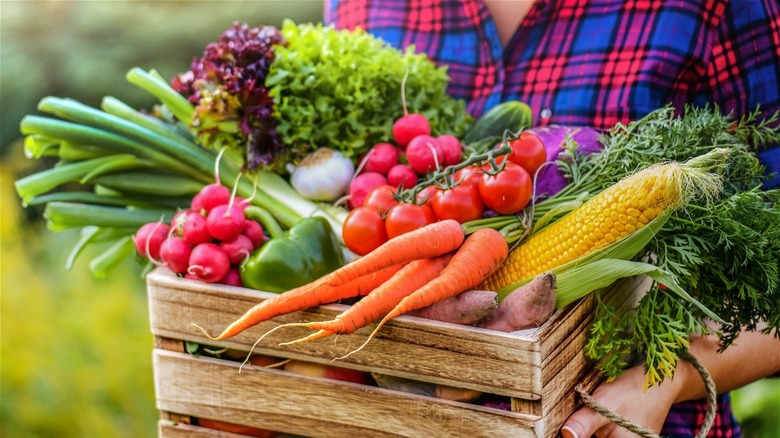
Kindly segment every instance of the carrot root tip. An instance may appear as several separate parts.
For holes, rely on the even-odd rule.
[[[214,337],[209,334],[206,330],[197,324],[195,323],[191,323],[191,325],[198,329],[203,335],[211,340],[220,340],[220,337]]]
[[[308,336],[291,341],[280,343],[279,346],[286,346],[306,342],[317,339],[323,338],[329,336],[334,333],[325,330],[321,330]],[[305,326],[308,324],[299,324]]]
[[[364,343],[354,350],[340,357],[334,359],[334,361],[339,360],[343,360],[356,353],[360,351],[373,339],[380,329],[388,319],[387,317],[381,321],[364,342]]]

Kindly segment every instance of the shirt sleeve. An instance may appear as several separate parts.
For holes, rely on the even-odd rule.
[[[716,102],[724,113],[732,113],[737,119],[760,108],[763,117],[780,111],[780,4],[775,0],[731,0],[714,36],[706,72],[694,102],[699,105]],[[765,145],[758,156],[766,166],[768,175],[773,175],[765,186],[772,187],[780,186],[780,148],[776,145]]]

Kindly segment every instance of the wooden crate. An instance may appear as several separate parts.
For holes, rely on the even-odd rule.
[[[151,328],[157,343],[153,354],[157,405],[162,414],[160,436],[214,436],[210,430],[185,424],[192,418],[209,418],[304,436],[321,437],[383,437],[478,436],[553,437],[577,404],[574,387],[581,383],[589,391],[600,379],[582,353],[595,301],[590,296],[555,313],[547,323],[532,332],[505,333],[405,316],[390,321],[362,351],[332,365],[473,390],[509,397],[511,411],[405,393],[373,386],[293,374],[277,369],[245,365],[239,373],[240,362],[191,355],[184,352],[184,341],[248,352],[260,336],[281,323],[331,319],[346,307],[342,305],[330,305],[279,317],[258,325],[229,340],[218,342],[207,339],[191,323],[195,323],[216,334],[241,314],[272,294],[236,287],[209,284],[181,279],[161,268],[147,276]],[[363,343],[374,326],[350,334],[286,347],[277,344],[312,333],[305,328],[288,328],[272,333],[254,348],[254,353],[326,364]]]

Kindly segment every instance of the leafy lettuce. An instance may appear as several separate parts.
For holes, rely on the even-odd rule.
[[[402,52],[362,30],[344,31],[320,24],[297,25],[287,19],[280,30],[287,45],[276,47],[275,57],[266,79],[266,85],[274,101],[274,116],[277,120],[277,130],[284,144],[300,152],[327,146],[342,151],[346,156],[357,157],[378,142],[390,141],[393,122],[403,115],[402,94],[402,81],[406,73],[405,92],[408,112],[419,112],[428,118],[434,135],[449,133],[459,136],[473,121],[465,110],[465,102],[453,98],[446,93],[449,78],[446,67],[438,67],[424,54],[415,54],[412,46]]]

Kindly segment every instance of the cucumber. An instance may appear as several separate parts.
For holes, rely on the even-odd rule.
[[[530,128],[532,124],[532,114],[529,106],[523,102],[517,101],[509,101],[498,104],[480,117],[465,134],[462,141],[466,144],[470,145],[484,139],[491,137],[495,137],[502,138],[504,131],[509,130],[514,133],[524,129]]]

